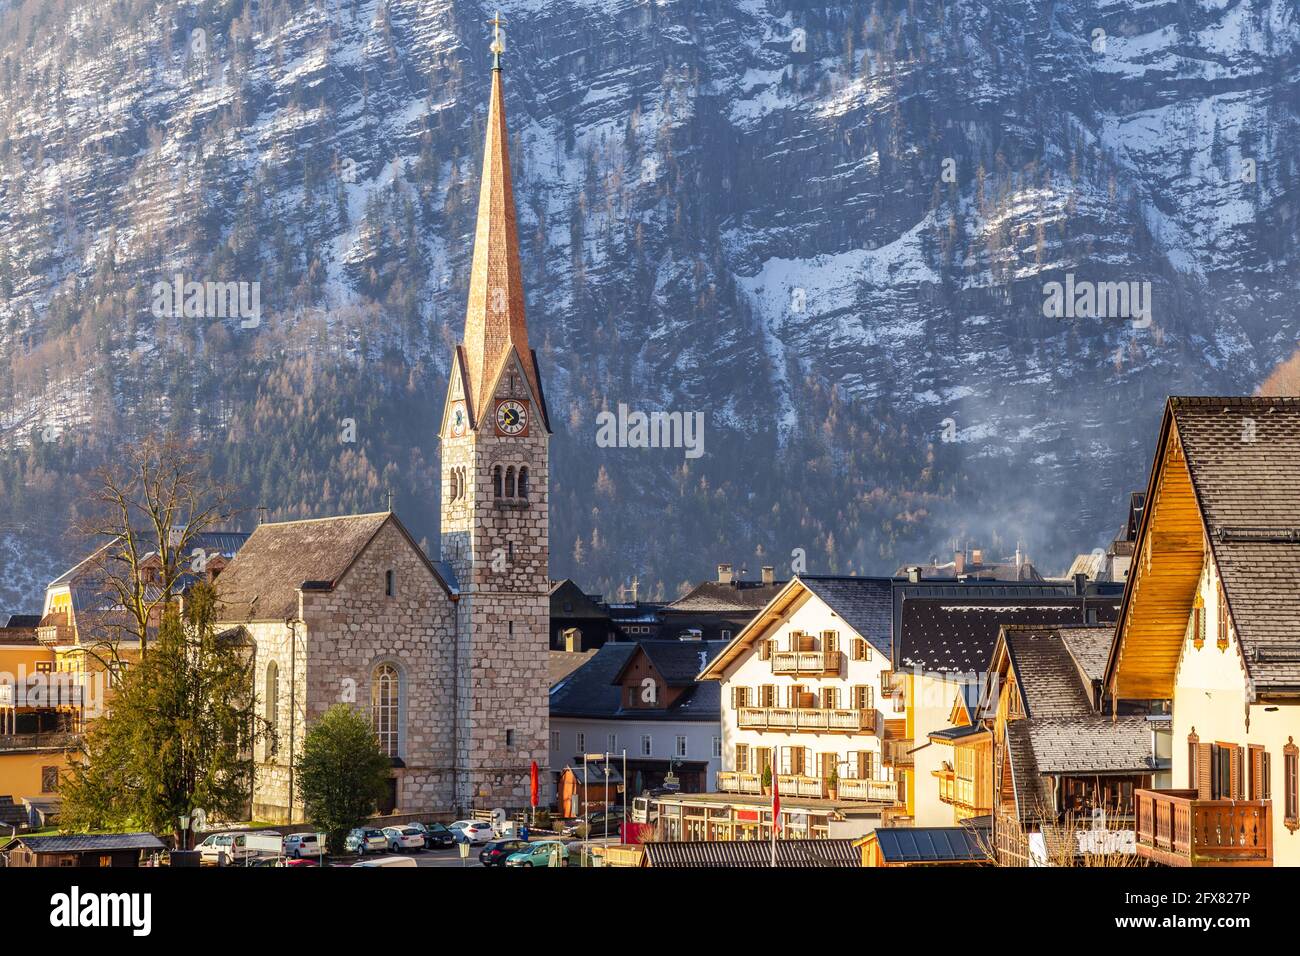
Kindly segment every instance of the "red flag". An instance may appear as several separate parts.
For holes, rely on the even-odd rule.
[[[781,805],[779,793],[778,776],[775,774],[772,775],[772,805],[773,835],[781,829],[780,814]]]
[[[532,761],[530,769],[530,789],[531,807],[535,809],[538,805],[539,795],[539,775],[537,761]]]

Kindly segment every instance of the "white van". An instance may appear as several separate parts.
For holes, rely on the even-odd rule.
[[[263,855],[264,849],[248,847],[248,833],[211,834],[196,848],[199,852],[201,862],[215,864],[241,863],[249,859]],[[281,835],[275,831],[257,831],[257,842],[277,843]]]
[[[352,864],[353,867],[415,867],[418,865],[413,857],[406,856],[387,856],[370,860],[366,860]]]

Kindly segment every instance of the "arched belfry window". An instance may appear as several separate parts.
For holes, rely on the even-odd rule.
[[[381,751],[389,757],[399,757],[400,731],[400,695],[401,689],[400,674],[392,663],[381,663],[373,670],[371,687],[372,723]]]
[[[518,479],[518,497],[523,500],[528,500],[528,492],[529,468],[525,466],[520,468]]]
[[[275,755],[278,751],[278,738],[279,724],[278,715],[279,691],[278,664],[273,660],[267,663],[265,674],[265,717],[267,725],[267,755]]]
[[[494,498],[498,498],[502,497],[502,469],[500,465],[496,465],[493,470],[493,494]]]
[[[516,483],[515,474],[515,468],[511,466],[506,469],[505,486],[505,497],[510,498],[515,497],[515,490]]]

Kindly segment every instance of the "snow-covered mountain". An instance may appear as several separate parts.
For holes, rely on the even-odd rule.
[[[207,443],[215,471],[282,516],[378,507],[391,486],[401,515],[436,548],[436,439],[450,346],[461,331],[488,79],[488,17],[498,5],[507,21],[506,90],[532,329],[554,422],[552,572],[608,592],[633,574],[670,594],[716,562],[878,573],[943,550],[955,536],[1010,550],[1020,540],[1040,567],[1056,569],[1118,528],[1126,493],[1143,485],[1165,393],[1248,392],[1298,343],[1300,276],[1300,16],[1294,0],[876,0],[814,3],[743,0],[58,0],[0,0],[0,609],[32,609],[33,585],[82,547],[65,529],[94,470],[134,435],[166,423]],[[596,446],[597,413],[618,407],[705,413],[705,453]],[[158,283],[240,282],[259,296],[257,314],[160,316]],[[1053,288],[1071,293],[1068,314],[1052,311]]]

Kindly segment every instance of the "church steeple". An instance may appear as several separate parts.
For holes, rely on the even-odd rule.
[[[491,387],[513,347],[516,352],[538,406],[544,408],[533,353],[529,346],[512,182],[502,77],[501,55],[504,51],[504,39],[499,27],[503,22],[499,14],[492,22],[494,26],[492,85],[487,122],[481,184],[465,326],[464,345],[470,407],[476,420],[482,420],[489,399],[483,392]]]

